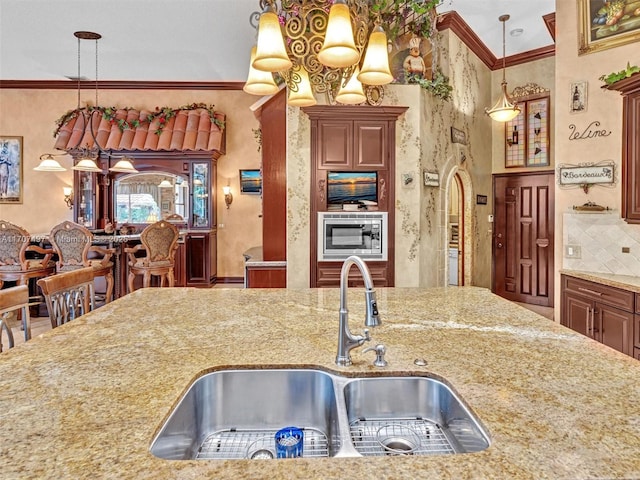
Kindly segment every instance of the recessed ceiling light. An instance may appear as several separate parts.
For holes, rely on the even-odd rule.
[[[517,37],[520,36],[524,33],[524,29],[522,28],[515,28],[510,31],[510,35],[513,37]]]

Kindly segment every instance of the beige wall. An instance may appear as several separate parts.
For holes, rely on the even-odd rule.
[[[249,108],[257,99],[240,91],[220,91],[100,90],[98,103],[105,105],[153,109],[157,106],[177,107],[195,102],[212,104],[227,116],[227,154],[218,159],[218,191],[214,192],[217,198],[218,246],[218,277],[243,277],[244,270],[242,251],[262,243],[261,198],[254,195],[239,195],[239,168],[259,168],[261,160],[252,130],[260,126]],[[0,218],[19,224],[31,232],[47,232],[56,224],[65,220],[72,220],[72,211],[67,208],[63,200],[62,187],[72,185],[71,159],[61,162],[69,169],[65,172],[36,172],[32,169],[38,165],[41,153],[53,152],[55,122],[60,116],[77,105],[77,90],[0,89],[0,135],[23,136],[24,156],[24,200],[22,205],[0,204]],[[235,197],[230,209],[225,208],[221,187],[229,182]],[[82,101],[94,99],[94,92],[82,91]]]
[[[556,2],[556,24],[562,28],[556,28],[556,58],[555,87],[557,94],[555,121],[555,154],[556,164],[573,164],[611,160],[615,162],[618,182],[615,188],[592,187],[587,195],[580,188],[568,189],[556,188],[556,239],[555,243],[556,281],[556,318],[559,319],[560,297],[559,270],[563,264],[563,214],[571,210],[574,205],[581,205],[589,201],[615,209],[614,215],[620,225],[621,190],[622,110],[622,101],[619,93],[602,89],[603,82],[598,79],[601,75],[624,69],[628,61],[637,65],[639,61],[640,42],[585,55],[578,56],[578,40],[576,2]],[[569,113],[570,83],[578,81],[588,81],[588,106],[585,112],[574,114]],[[579,130],[585,128],[593,121],[599,121],[602,129],[613,132],[609,136],[583,140],[569,140],[569,124],[575,124]],[[604,252],[612,248],[617,250],[618,244],[602,237],[600,246]],[[637,239],[640,234],[640,226],[630,226],[626,229],[634,231]]]

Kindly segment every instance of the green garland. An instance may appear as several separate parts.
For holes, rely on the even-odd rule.
[[[628,61],[626,68],[618,72],[614,72],[607,75],[603,75],[598,79],[604,82],[608,85],[610,85],[618,81],[631,76],[639,72],[640,72],[640,67],[634,65],[632,67]]]
[[[137,120],[127,121],[126,118],[117,119],[116,114],[118,110],[133,110],[132,106],[119,109],[115,107],[90,106],[77,109],[71,110],[66,113],[56,121],[56,128],[54,132],[54,138],[58,135],[61,128],[75,118],[79,116],[81,112],[86,111],[90,116],[96,111],[102,112],[102,117],[113,125],[117,125],[121,131],[137,128],[144,122],[150,124],[157,119],[158,121],[158,127],[155,131],[156,136],[161,134],[169,119],[175,116],[179,111],[188,110],[204,109],[208,112],[210,120],[221,129],[225,128],[225,122],[215,117],[214,105],[202,103],[192,103],[178,108],[162,107],[156,107],[154,112],[149,113],[144,121]]]

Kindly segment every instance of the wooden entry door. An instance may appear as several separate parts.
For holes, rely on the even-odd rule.
[[[553,306],[554,254],[554,172],[534,173],[494,175],[494,194],[495,216],[494,221],[492,290],[496,294],[513,301],[546,306]]]

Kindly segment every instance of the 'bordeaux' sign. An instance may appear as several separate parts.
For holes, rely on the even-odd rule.
[[[585,166],[561,166],[559,169],[559,185],[565,185],[600,184],[613,184],[615,180],[614,173],[614,163]]]

